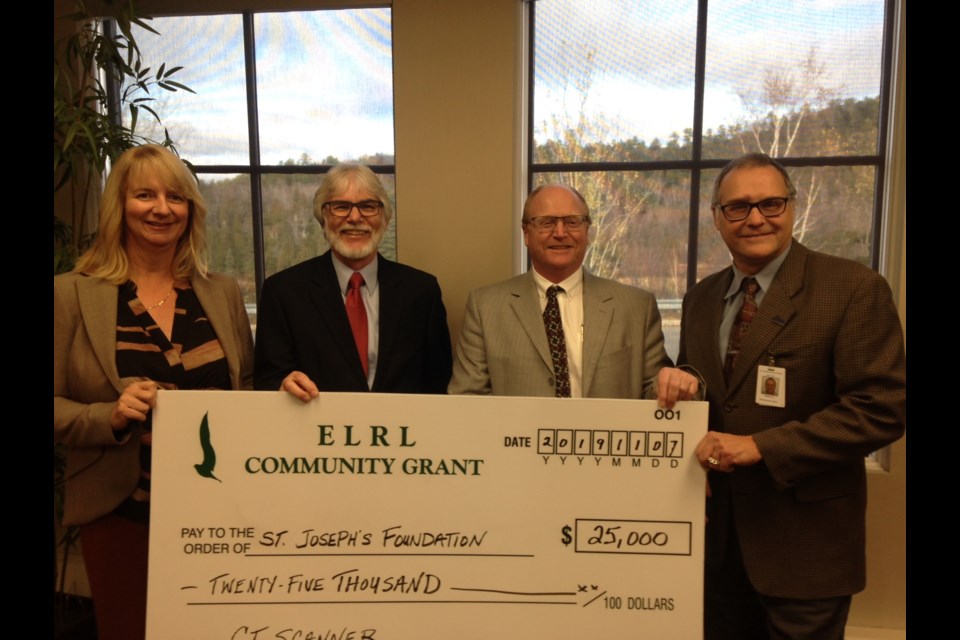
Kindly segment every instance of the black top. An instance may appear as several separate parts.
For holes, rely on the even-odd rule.
[[[118,288],[116,365],[120,377],[137,377],[148,378],[164,389],[231,389],[229,367],[221,345],[199,301],[189,284],[176,288],[175,310],[171,339],[168,339],[137,296],[135,283],[129,281]],[[150,484],[150,471],[152,414],[148,414],[141,441],[140,454],[141,477],[135,493],[117,508],[116,514],[140,521],[147,521]]]

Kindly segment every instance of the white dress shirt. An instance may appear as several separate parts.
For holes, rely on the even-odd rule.
[[[558,284],[564,291],[557,296],[566,346],[571,393],[571,397],[577,398],[582,397],[582,368],[583,322],[583,273],[582,268]],[[533,275],[537,288],[541,312],[545,309],[547,302],[546,290],[555,284],[543,277],[534,270]]]

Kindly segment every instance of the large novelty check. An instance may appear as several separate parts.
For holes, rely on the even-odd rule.
[[[368,640],[625,637],[698,639],[702,628],[704,477],[692,451],[707,429],[706,403],[680,403],[672,410],[659,409],[653,401],[471,397],[325,393],[307,405],[281,392],[160,392],[154,422],[147,638],[154,640]]]

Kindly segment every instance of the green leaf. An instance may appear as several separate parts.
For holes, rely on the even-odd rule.
[[[156,35],[161,35],[160,32],[155,29],[145,21],[153,19],[152,18],[146,17],[140,18],[136,17],[132,17],[130,21],[143,29],[148,31]]]
[[[99,151],[100,147],[97,143],[97,138],[86,124],[81,122],[79,126],[83,129],[84,133],[90,144],[92,158],[94,162],[94,166],[102,170],[103,166],[103,157]]]
[[[196,92],[187,86],[175,81],[167,80],[166,83],[179,89],[187,91],[191,93],[196,94]]]
[[[67,130],[62,147],[65,151],[69,149],[75,137],[79,130],[79,123],[75,121]]]
[[[108,158],[115,159],[130,147],[150,140],[136,131],[144,110],[162,127],[162,120],[153,105],[155,98],[150,94],[154,87],[168,91],[193,91],[183,84],[168,79],[184,68],[159,61],[149,66],[142,56],[135,36],[147,33],[161,35],[149,22],[151,17],[138,15],[133,0],[107,0],[102,8],[108,15],[105,19],[90,17],[81,0],[76,0],[79,10],[65,17],[75,23],[72,36],[54,42],[54,174],[55,190],[64,185],[80,166],[86,166],[102,171]],[[119,101],[114,108],[128,111],[127,123],[113,123],[106,114],[111,98],[106,86],[114,81],[119,88]],[[113,28],[108,36],[101,28],[104,20],[113,20]],[[164,144],[174,147],[168,131],[163,128]]]
[[[123,35],[127,40],[131,42],[136,42],[132,34],[130,27],[130,21],[119,16],[115,18],[115,22],[117,26]]]
[[[160,117],[155,110],[146,105],[142,105],[139,107],[151,114],[152,114],[158,123],[162,121]]]

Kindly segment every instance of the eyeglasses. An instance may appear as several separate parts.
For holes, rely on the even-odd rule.
[[[716,205],[721,211],[726,220],[732,222],[740,221],[746,219],[750,214],[753,208],[757,208],[763,217],[776,217],[784,213],[787,204],[791,198],[787,197],[775,197],[766,199],[756,202],[737,202],[724,205]]]
[[[568,215],[566,216],[538,216],[529,218],[522,220],[523,224],[529,224],[542,231],[553,230],[561,220],[567,230],[578,230],[585,225],[590,225],[590,218],[586,215]]]
[[[335,217],[348,217],[351,213],[355,206],[363,217],[370,217],[379,214],[383,208],[383,203],[378,200],[366,200],[358,202],[353,202],[341,200],[327,201],[323,204]]]

